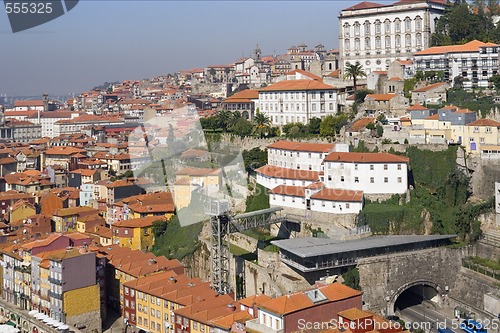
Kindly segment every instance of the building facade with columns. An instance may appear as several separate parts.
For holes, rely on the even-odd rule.
[[[354,6],[342,10],[339,16],[339,30],[340,66],[343,70],[348,63],[360,62],[367,74],[376,71],[386,70],[391,63],[396,60],[410,60],[415,53],[430,47],[431,39],[431,34],[435,32],[435,27],[438,20],[444,13],[446,5],[446,0],[401,0],[390,5],[367,2],[362,2]]]

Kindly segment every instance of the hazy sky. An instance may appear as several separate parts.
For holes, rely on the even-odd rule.
[[[249,56],[258,42],[263,55],[282,54],[290,46],[305,42],[310,48],[321,42],[327,49],[338,48],[338,15],[340,10],[360,1],[167,1],[102,1],[80,0],[79,4],[68,13],[44,25],[19,33],[12,33],[4,9],[0,6],[0,94],[15,95],[37,95],[46,92],[53,94],[80,93],[106,81],[119,81],[127,79],[141,79],[191,68],[230,63],[243,55]]]

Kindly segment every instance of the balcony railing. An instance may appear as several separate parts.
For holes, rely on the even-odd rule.
[[[61,280],[51,277],[49,277],[48,280],[49,282],[54,284],[61,285],[63,284]]]
[[[49,291],[49,297],[58,299],[62,300],[62,295],[54,292],[53,291]]]

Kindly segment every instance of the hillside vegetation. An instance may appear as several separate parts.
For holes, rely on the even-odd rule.
[[[426,231],[425,224],[433,225],[427,232],[438,234],[458,234],[461,240],[474,240],[481,236],[480,224],[477,220],[479,215],[493,209],[493,198],[479,203],[469,203],[468,199],[471,194],[468,190],[469,186],[469,178],[458,168],[456,161],[457,147],[449,147],[446,151],[436,152],[421,150],[415,147],[409,147],[405,153],[410,159],[410,169],[409,184],[414,187],[410,192],[410,199],[408,203],[405,195],[396,195],[384,202],[367,202],[358,219],[360,225],[369,224],[375,234],[421,234]]]

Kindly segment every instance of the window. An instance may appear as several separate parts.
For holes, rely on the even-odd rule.
[[[344,182],[345,178],[344,180],[344,176],[341,176],[341,182]]]
[[[359,22],[355,22],[354,25],[354,34],[357,36],[361,35],[360,34],[360,24]]]
[[[357,177],[355,177],[354,181],[355,183],[359,183],[359,178]]]
[[[365,35],[370,35],[371,33],[371,25],[369,21],[365,21],[364,26]]]
[[[395,38],[395,44],[396,48],[400,48],[401,46],[401,37],[400,35],[396,35]]]
[[[151,316],[155,317],[153,316],[155,316],[155,311],[152,307],[151,310]]]
[[[402,168],[401,164],[398,164],[397,166],[397,170],[401,170]]]
[[[384,177],[384,183],[388,183],[388,177]]]
[[[406,34],[405,37],[405,46],[407,47],[411,47],[411,36],[410,34]]]
[[[156,323],[153,321],[151,321],[151,328],[154,329],[155,329]]]
[[[376,20],[375,25],[375,32],[376,34],[380,34],[381,32],[381,22],[378,20]]]
[[[153,296],[151,296],[151,302],[154,306],[155,301],[155,297]]]
[[[360,40],[361,39],[357,38],[355,40],[354,50],[357,51],[359,51],[360,47]]]
[[[193,324],[193,329],[198,330],[198,322],[194,321]]]
[[[143,307],[143,312],[147,314],[148,312],[148,307],[146,306]]]
[[[129,295],[129,288],[127,287],[125,287],[125,295]]]
[[[395,24],[395,31],[397,32],[401,32],[401,23],[400,19],[396,18],[394,22]]]
[[[485,133],[491,133],[492,129],[491,131],[491,127],[486,127],[485,131],[487,132]]]
[[[380,49],[381,47],[381,39],[378,35],[375,39],[375,45],[376,49]]]
[[[365,48],[366,50],[370,50],[371,48],[371,42],[370,38],[365,38]]]
[[[157,330],[160,331],[161,331],[161,324],[159,323],[157,323]]]
[[[374,165],[372,165],[374,164],[370,165],[370,170],[374,170]]]
[[[398,177],[397,180],[398,183],[402,183],[402,177]]]
[[[484,137],[480,137],[479,140],[481,144],[484,144],[485,142],[485,138]]]
[[[131,304],[131,309],[135,309],[135,301],[132,301]]]
[[[142,325],[142,318],[140,315],[138,318],[138,324],[141,325]]]
[[[354,164],[354,169],[357,170],[358,170],[358,164]]]
[[[391,24],[390,20],[386,19],[384,22],[385,28],[385,32],[386,34],[390,34],[391,30]]]
[[[126,235],[128,235],[128,230],[125,230],[124,233]]]
[[[142,312],[142,304],[138,304],[138,311],[141,312]]]
[[[147,328],[148,324],[148,320],[146,319],[144,319],[144,326],[146,326]]]
[[[349,209],[350,207],[350,203],[346,203],[346,209]]]
[[[411,20],[408,16],[406,19],[405,17],[405,31],[407,32],[411,31]]]
[[[474,127],[474,133],[478,133],[479,131],[479,127]]]
[[[421,47],[422,45],[422,34],[418,33],[416,35],[416,45],[417,47]]]
[[[325,201],[322,201],[322,207],[325,207]]]
[[[370,177],[370,183],[374,183],[374,177]]]
[[[386,49],[390,49],[391,47],[391,38],[390,36],[386,36],[385,39],[385,47]]]
[[[415,19],[415,30],[417,31],[421,31],[422,29],[422,18],[418,16]]]
[[[161,319],[161,314],[160,310],[157,310],[156,313],[156,317],[160,319]]]

